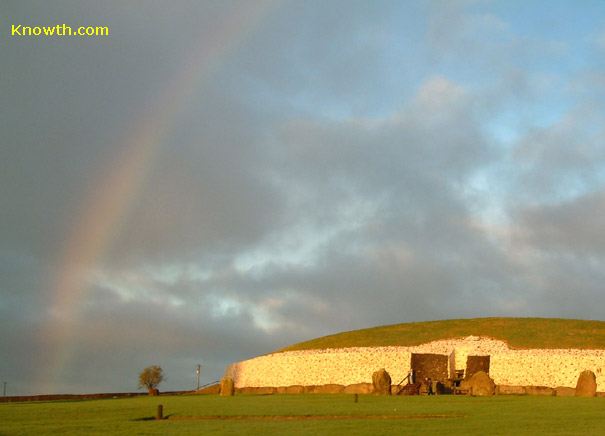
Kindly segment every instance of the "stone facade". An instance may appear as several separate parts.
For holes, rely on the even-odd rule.
[[[391,376],[393,384],[399,383],[410,371],[412,353],[440,354],[448,357],[448,370],[451,375],[456,370],[466,370],[468,356],[490,356],[489,375],[497,385],[518,386],[575,387],[579,374],[586,369],[595,372],[598,390],[605,390],[605,350],[554,349],[512,350],[502,341],[472,336],[466,338],[437,341],[413,347],[367,347],[294,351],[271,354],[232,364],[226,368],[225,375],[233,379],[236,388],[268,386],[318,385],[337,384],[344,386],[361,383],[372,383],[372,373],[384,367]]]

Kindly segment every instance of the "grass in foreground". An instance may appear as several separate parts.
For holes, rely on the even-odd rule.
[[[605,398],[545,397],[505,397],[477,398],[456,396],[412,397],[389,397],[359,396],[359,403],[354,403],[352,395],[240,395],[234,397],[202,396],[142,397],[137,398],[62,402],[0,404],[0,434],[5,435],[158,435],[222,435],[226,434],[251,435],[322,435],[345,434],[351,435],[426,434],[462,435],[475,434],[506,435],[528,435],[532,434],[569,435],[600,434],[605,426]],[[451,415],[459,417],[441,418],[392,418],[401,415],[408,417],[422,415]],[[153,420],[159,404],[163,404],[166,421]],[[303,420],[272,419],[257,420],[252,417],[309,417]],[[207,419],[182,419],[205,417],[242,417],[237,420]],[[331,416],[357,416],[355,419],[325,419]],[[358,418],[371,415],[380,418]]]
[[[441,339],[471,336],[485,336],[506,341],[512,348],[527,349],[543,348],[548,349],[562,348],[605,349],[605,322],[580,320],[540,318],[481,318],[479,319],[464,319],[411,323],[376,327],[340,333],[296,344],[280,350],[277,352],[313,349],[385,346],[414,346]]]

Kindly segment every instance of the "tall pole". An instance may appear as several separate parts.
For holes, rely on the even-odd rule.
[[[3,396],[6,397],[6,388],[7,382],[3,382]]]
[[[201,366],[199,363],[197,366],[197,391],[201,390],[200,389],[200,372]]]

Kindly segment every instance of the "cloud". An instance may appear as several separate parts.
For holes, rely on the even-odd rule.
[[[472,0],[466,1],[450,2],[446,4],[434,1],[431,6],[432,12],[427,30],[427,40],[438,54],[446,56],[462,56],[469,58],[481,59],[485,53],[473,52],[477,50],[484,50],[489,42],[500,42],[508,40],[513,37],[509,24],[491,13],[469,12],[469,6],[480,2]],[[482,40],[478,40],[479,36],[483,36]]]
[[[516,161],[525,171],[520,173],[520,188],[528,195],[534,197],[538,195],[545,201],[560,198],[570,198],[599,190],[603,185],[603,161],[605,154],[602,145],[604,132],[601,126],[602,111],[592,104],[586,104],[567,113],[553,123],[543,127],[536,127],[529,130],[526,136],[522,138],[514,153]]]
[[[535,206],[522,211],[521,219],[524,239],[533,246],[547,252],[567,254],[578,256],[586,255],[599,257],[604,248],[601,236],[605,229],[601,221],[595,218],[600,216],[605,210],[605,195],[602,191],[597,192],[575,198],[569,201],[549,205]]]

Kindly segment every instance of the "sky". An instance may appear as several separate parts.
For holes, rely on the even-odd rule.
[[[262,355],[298,342],[343,331],[390,324],[444,319],[490,317],[551,317],[605,320],[605,10],[605,3],[597,0],[475,1],[233,0],[209,1],[6,1],[0,4],[0,96],[0,382],[6,382],[7,395],[137,391],[138,373],[151,364],[164,368],[163,391],[195,389],[197,364],[202,364],[200,384],[221,379],[228,364]],[[13,26],[63,26],[108,27],[107,36],[14,35]]]

